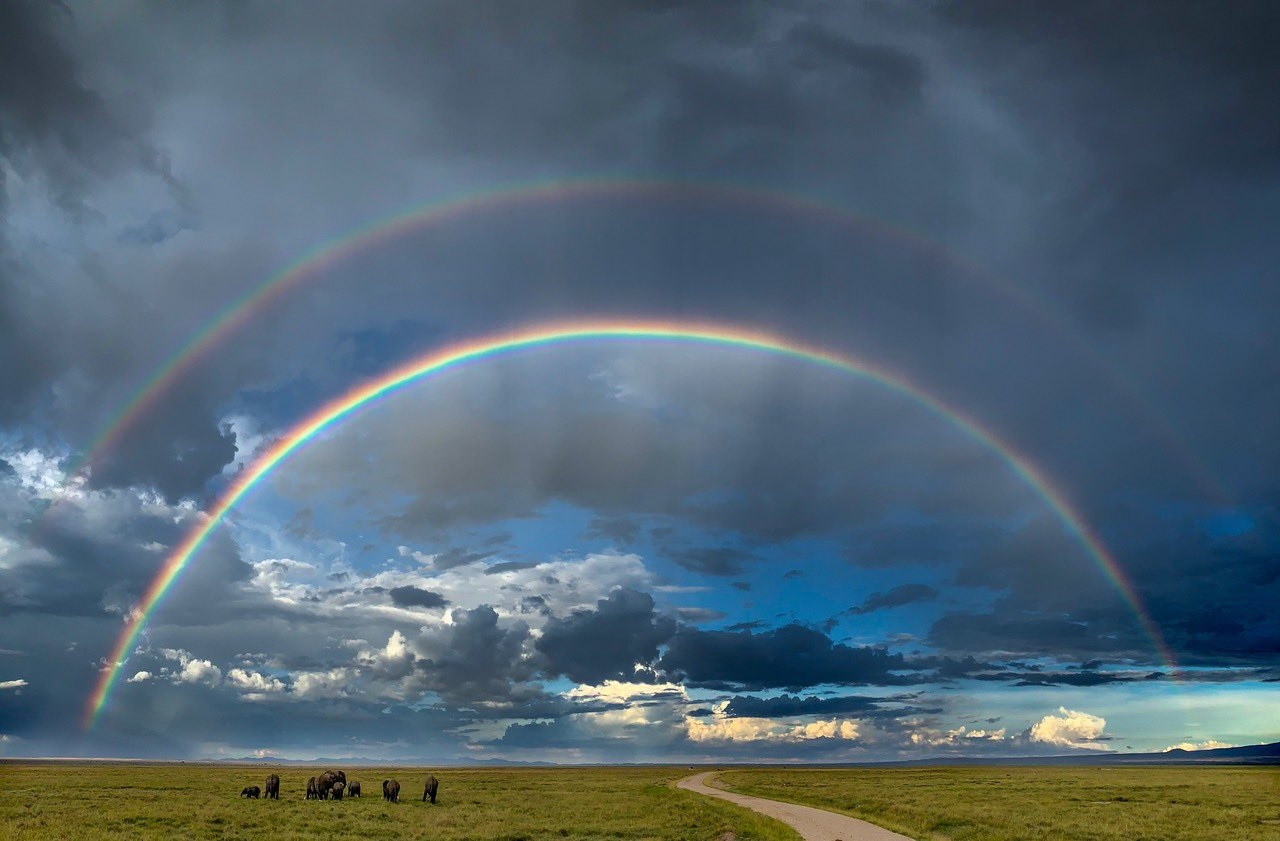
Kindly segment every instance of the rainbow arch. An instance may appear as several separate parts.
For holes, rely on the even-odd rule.
[[[693,200],[720,200],[834,220],[845,225],[857,225],[959,269],[966,280],[1008,299],[1091,364],[1123,399],[1134,417],[1140,418],[1216,503],[1229,498],[1224,488],[1163,416],[1058,314],[1017,285],[1001,282],[968,260],[916,233],[817,199],[756,187],[728,184],[628,178],[592,177],[506,185],[494,190],[461,194],[384,216],[325,241],[306,252],[229,305],[153,371],[98,432],[67,473],[78,476],[103,457],[170,388],[231,335],[288,292],[333,265],[410,232],[495,211],[568,200],[616,197],[657,197]]]
[[[1115,558],[1060,489],[1022,453],[977,421],[904,377],[857,358],[764,332],[730,326],[701,323],[614,321],[593,321],[538,326],[467,341],[419,356],[343,393],[298,422],[245,469],[218,498],[201,521],[166,558],[115,642],[85,709],[85,727],[92,727],[105,707],[138,636],[155,609],[200,548],[235,505],[280,463],[313,438],[369,405],[431,375],[517,351],[545,346],[606,340],[644,340],[757,350],[802,360],[868,379],[908,398],[959,429],[998,457],[1037,493],[1075,537],[1124,600],[1151,641],[1158,656],[1176,673],[1176,662],[1164,638]]]

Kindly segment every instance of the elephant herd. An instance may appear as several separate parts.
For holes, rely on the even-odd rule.
[[[346,797],[361,797],[361,784],[357,781],[348,781],[345,772],[341,770],[327,770],[320,775],[309,778],[306,784],[305,800],[340,800]],[[250,799],[279,799],[280,779],[278,775],[272,774],[267,777],[264,790],[255,785],[245,787],[239,796]],[[425,784],[422,801],[436,804],[439,783],[435,775],[428,775]],[[398,802],[401,787],[398,781],[392,779],[382,781],[383,799],[392,802]]]

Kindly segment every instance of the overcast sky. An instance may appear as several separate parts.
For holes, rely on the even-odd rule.
[[[424,761],[851,760],[1216,746],[1280,740],[1280,435],[1280,179],[1280,7],[1273,3],[719,2],[69,2],[18,0],[0,5],[0,755],[373,757]],[[84,727],[85,704],[118,636],[158,570],[242,469],[325,401],[416,356],[502,330],[588,318],[710,323],[770,331],[914,381],[923,401],[864,378],[762,350],[652,341],[580,341],[501,355],[417,383],[309,441],[240,501],[157,607],[94,727]],[[131,399],[234,303],[316,249],[412,209],[438,209],[309,267],[290,288],[223,332],[97,447]],[[1056,501],[928,401],[951,405],[1023,457],[1063,495]],[[1070,504],[1133,586],[1130,600],[1061,514]]]

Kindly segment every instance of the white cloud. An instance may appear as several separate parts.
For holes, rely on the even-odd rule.
[[[776,739],[780,737],[779,725],[771,719],[748,717],[727,718],[717,715],[706,720],[690,717],[685,720],[687,737],[694,742],[757,741]]]
[[[797,742],[818,739],[840,739],[852,741],[858,739],[860,734],[857,722],[845,719],[818,720],[794,723],[755,717],[728,717],[723,714],[727,703],[721,703],[714,708],[714,715],[705,719],[686,717],[685,722],[686,735],[692,742]]]
[[[962,745],[985,741],[1006,741],[1006,729],[988,730],[981,729],[969,730],[964,724],[953,729],[943,732],[926,729],[921,729],[911,733],[910,740],[913,745],[933,747]]]
[[[1083,712],[1070,710],[1064,707],[1060,707],[1057,715],[1050,714],[1045,716],[1031,726],[1027,732],[1030,741],[1045,744],[1079,749],[1108,750],[1107,746],[1099,744],[1095,741],[1102,737],[1106,722],[1102,717]]]
[[[823,738],[833,739],[856,740],[859,736],[859,730],[857,725],[854,721],[848,720],[833,719],[828,721],[818,720],[807,724],[795,726],[789,735],[793,738],[804,740]]]
[[[335,668],[326,671],[294,673],[292,681],[294,695],[300,698],[310,699],[346,697],[348,688],[354,675],[352,670],[345,668]]]
[[[178,682],[215,686],[222,680],[222,674],[221,669],[208,660],[191,659],[184,662],[182,670],[177,677]]]
[[[126,680],[129,683],[141,683],[151,679],[155,676],[150,671],[140,670]]]
[[[0,690],[15,689],[19,689],[28,685],[28,682],[24,679],[11,679],[13,680],[0,681]]]
[[[397,629],[392,632],[388,639],[386,646],[379,650],[360,650],[355,658],[358,665],[367,670],[370,676],[382,680],[401,680],[413,674],[416,657],[403,633]]]
[[[545,600],[538,605],[563,616],[575,609],[592,609],[616,587],[655,591],[655,581],[639,555],[603,552],[578,558],[548,560],[530,567],[480,575],[475,565],[437,572],[423,566],[435,557],[405,547],[398,550],[400,556],[413,562],[410,568],[393,558],[390,567],[366,576],[345,566],[340,570],[348,575],[338,587],[326,576],[339,568],[276,557],[255,563],[250,585],[277,601],[318,616],[341,614],[346,619],[363,616],[382,621],[391,620],[441,626],[451,623],[451,609],[491,605],[503,619],[518,618],[530,625],[535,634],[546,620],[541,610],[531,610],[523,599],[533,595]],[[425,615],[420,608],[396,607],[384,594],[397,587],[411,586],[439,594],[449,602],[448,608]]]
[[[267,676],[255,671],[251,672],[240,668],[233,668],[227,672],[226,676],[229,683],[245,694],[246,698],[253,700],[271,695],[281,695],[287,690],[286,685],[278,678]]]
[[[623,703],[635,700],[647,700],[657,698],[688,700],[687,694],[683,686],[675,683],[651,684],[607,680],[601,685],[580,685],[564,693],[567,697],[577,700],[600,700]]]
[[[1199,743],[1187,742],[1180,743],[1164,748],[1163,752],[1167,752],[1175,750],[1183,750],[1187,751],[1216,749],[1234,747],[1237,745],[1213,740],[1207,740]]]

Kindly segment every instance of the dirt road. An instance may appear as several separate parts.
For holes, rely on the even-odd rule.
[[[708,786],[708,780],[717,772],[705,772],[678,781],[677,786],[687,790],[727,800],[781,821],[791,826],[807,841],[912,841],[909,837],[895,833],[865,821],[844,815],[816,808],[739,794]]]

